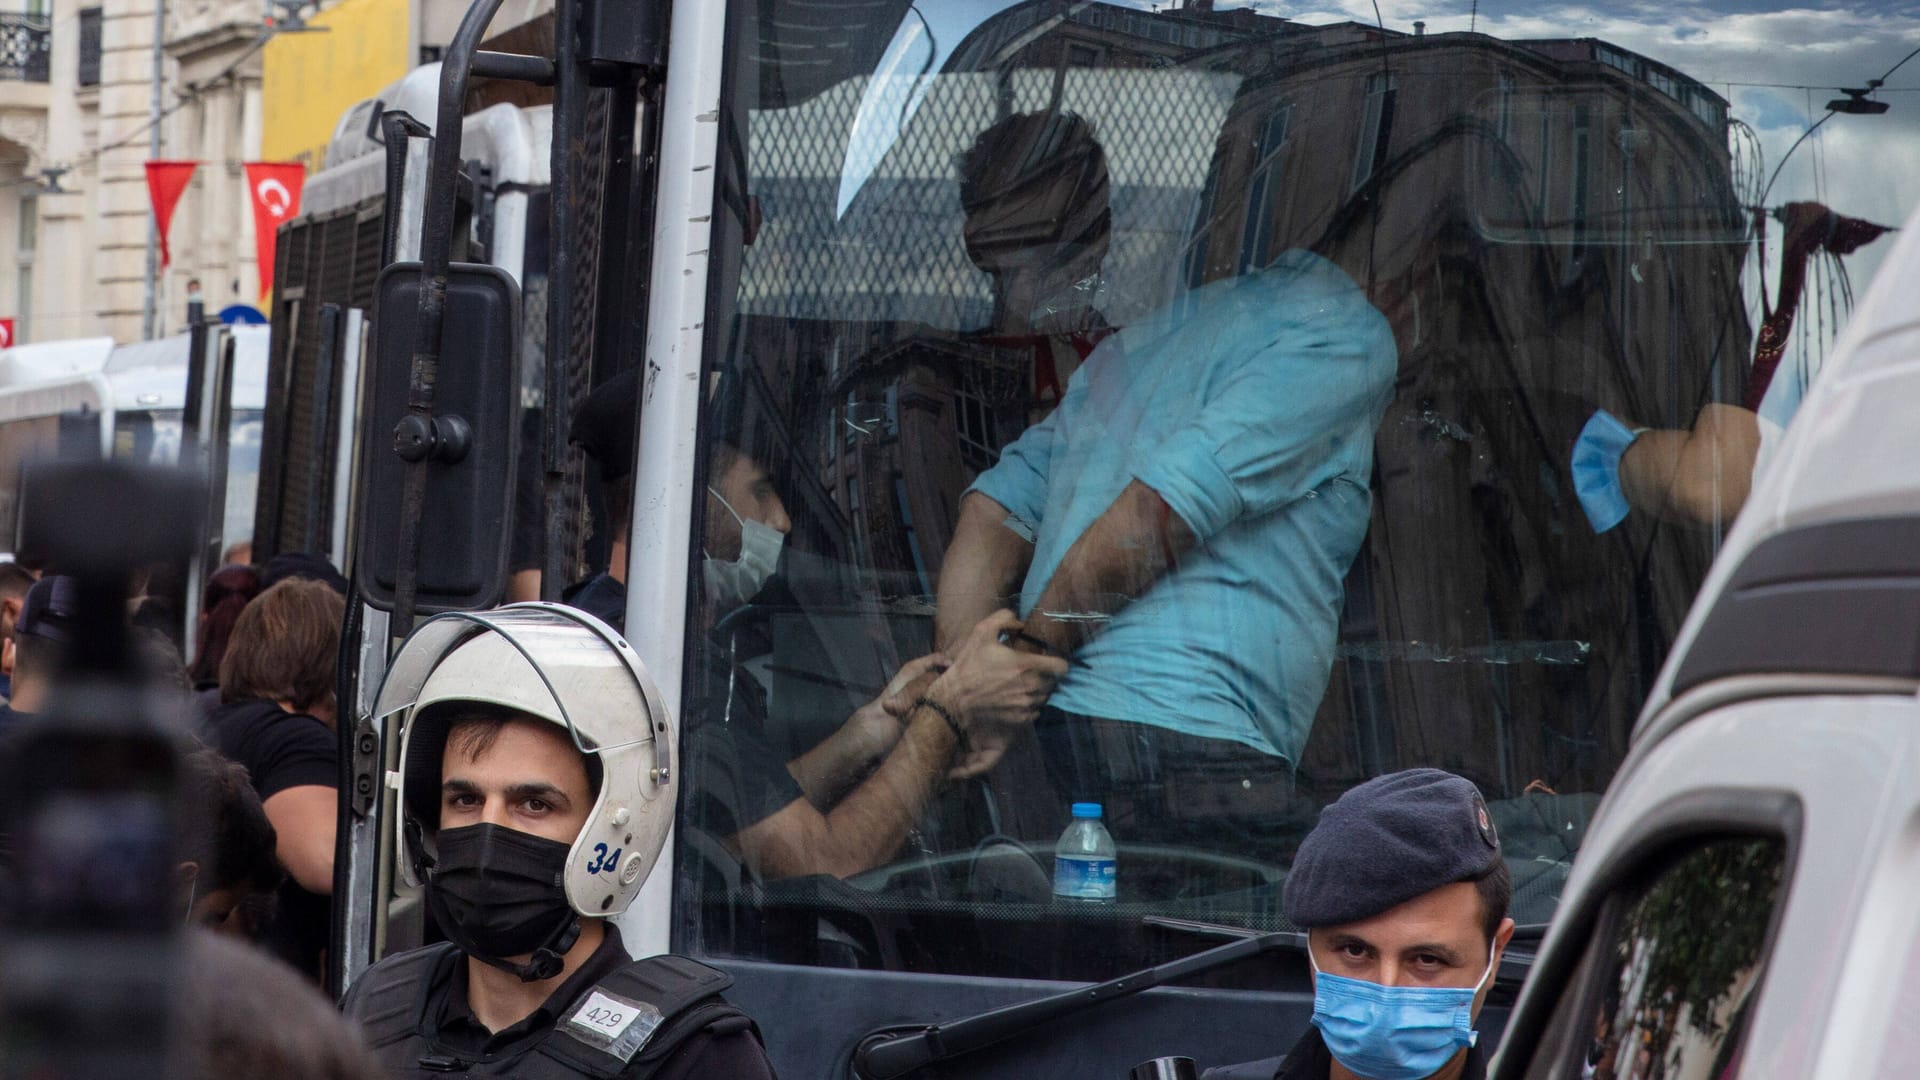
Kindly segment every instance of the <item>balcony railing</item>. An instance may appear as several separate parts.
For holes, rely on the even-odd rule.
[[[44,83],[48,81],[51,36],[48,16],[0,12],[0,79]]]

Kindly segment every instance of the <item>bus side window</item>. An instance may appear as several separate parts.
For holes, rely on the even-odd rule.
[[[59,429],[59,417],[43,416],[16,420],[0,423],[0,537],[5,537],[0,542],[9,547],[17,528],[17,503],[22,468],[27,462],[49,455],[57,449]]]

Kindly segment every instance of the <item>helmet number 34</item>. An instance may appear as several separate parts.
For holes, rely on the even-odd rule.
[[[623,849],[615,847],[610,852],[606,843],[598,843],[593,846],[594,858],[586,867],[587,873],[595,875],[614,872],[619,863]]]

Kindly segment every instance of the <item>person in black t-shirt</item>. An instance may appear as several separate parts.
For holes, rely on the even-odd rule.
[[[205,723],[208,742],[247,769],[277,834],[277,855],[290,876],[279,892],[279,909],[263,933],[264,942],[295,967],[318,979],[328,938],[339,781],[338,741],[334,729],[334,676],[345,601],[330,586],[317,581],[289,579],[266,590],[241,613],[221,665],[221,704]]]

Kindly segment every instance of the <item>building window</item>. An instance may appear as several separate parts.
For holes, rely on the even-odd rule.
[[[849,476],[844,483],[844,496],[854,561],[859,564],[865,562],[867,549],[864,524],[862,517],[860,482],[858,476]]]
[[[101,74],[102,39],[102,7],[95,7],[79,9],[77,14],[78,46],[78,64],[77,85],[84,87],[99,86]]]
[[[1189,289],[1196,289],[1204,283],[1210,249],[1210,234],[1212,229],[1218,179],[1217,173],[1210,173],[1204,185],[1197,207],[1187,255],[1186,275]],[[1190,298],[1183,294],[1182,303],[1187,302]]]
[[[893,480],[900,525],[917,578],[920,592],[925,595],[931,595],[933,591],[931,577],[928,572],[913,519],[905,480],[901,474],[895,474]]]
[[[1275,191],[1289,141],[1293,103],[1283,104],[1267,121],[1255,149],[1256,162],[1248,188],[1247,211],[1241,246],[1241,271],[1263,268],[1271,260],[1274,235],[1274,216]]]
[[[1496,133],[1503,142],[1509,141],[1512,133],[1513,103],[1516,86],[1516,79],[1512,73],[1504,71],[1498,74],[1498,110],[1496,120]]]
[[[1543,225],[1547,216],[1552,192],[1553,155],[1553,113],[1545,110],[1539,117],[1539,147],[1537,188],[1535,204]]]
[[[998,459],[998,444],[995,438],[993,418],[984,401],[973,395],[955,391],[953,397],[956,414],[956,429],[963,459],[970,467],[981,470],[989,467]]]
[[[1098,65],[1100,58],[1100,51],[1090,46],[1075,44],[1069,44],[1067,51],[1067,64],[1071,67],[1094,67]]]
[[[1704,91],[1696,89],[1689,93],[1689,104],[1696,116],[1709,126],[1717,130],[1725,127],[1726,121],[1724,111],[1720,104]]]
[[[1356,150],[1351,187],[1356,192],[1372,177],[1378,164],[1385,156],[1389,144],[1397,85],[1395,77],[1389,73],[1376,73],[1367,78],[1365,110]]]
[[[30,317],[33,301],[33,274],[37,244],[37,198],[29,196],[21,199],[18,208],[19,218],[17,242],[17,264],[14,337],[12,344],[18,345],[30,339]]]
[[[1591,163],[1590,144],[1590,115],[1587,106],[1576,107],[1573,135],[1572,187],[1570,207],[1570,220],[1573,232],[1573,242],[1576,250],[1586,242],[1589,193],[1589,172]]]

